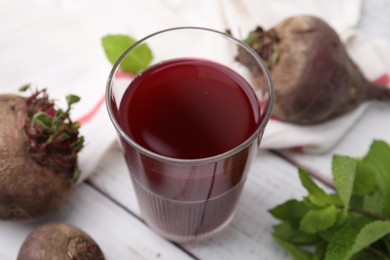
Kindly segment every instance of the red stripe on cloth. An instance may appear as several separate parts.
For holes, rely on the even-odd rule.
[[[76,121],[80,123],[82,125],[86,123],[92,119],[93,118],[100,108],[105,102],[105,96],[103,95],[94,106],[92,109],[78,119]]]
[[[290,148],[290,150],[295,152],[302,153],[304,152],[304,147],[300,146],[298,146]]]
[[[75,121],[79,122],[82,125],[90,121],[97,113],[100,108],[105,102],[105,98],[104,94],[92,108],[92,109],[85,114],[80,117],[80,118]],[[115,78],[134,78],[134,75],[130,73],[119,70],[118,70],[115,75]]]
[[[386,73],[384,74],[377,79],[373,82],[379,85],[385,86],[389,84],[390,84],[390,77],[388,73]]]
[[[133,78],[134,76],[135,75],[128,72],[125,72],[121,70],[118,70],[115,74],[115,78]]]

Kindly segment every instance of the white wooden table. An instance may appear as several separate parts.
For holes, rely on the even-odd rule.
[[[117,143],[113,143],[97,166],[94,175],[85,182],[76,187],[64,205],[53,215],[33,223],[20,223],[0,221],[0,260],[15,259],[23,240],[34,227],[47,222],[63,222],[78,226],[91,235],[101,247],[107,259],[286,259],[290,257],[271,238],[272,225],[277,223],[270,215],[267,210],[288,199],[302,197],[305,193],[298,180],[297,167],[271,151],[260,151],[250,172],[234,219],[228,227],[213,237],[197,243],[179,244],[168,241],[152,231],[142,220],[128,173]],[[92,28],[79,35],[72,34],[78,26],[90,26],[77,24],[61,11],[44,6],[36,8],[29,4],[0,0],[0,92],[9,91],[28,81],[40,83],[58,87],[57,96],[62,94],[62,86],[69,84],[78,87],[97,85],[104,85],[109,65],[102,66],[105,59],[98,46],[92,48],[90,42],[86,43],[84,39],[99,39]],[[359,156],[364,155],[373,139],[383,139],[390,143],[390,104],[373,104],[357,124],[333,150],[326,154],[317,156],[288,153],[296,161],[315,170],[325,176],[330,176],[331,154],[338,153]],[[77,56],[64,59],[50,48],[59,43],[63,43],[61,50],[66,53],[78,49]],[[53,40],[53,23],[64,36]],[[90,50],[84,52],[82,48],[91,48],[96,51],[97,58]],[[70,74],[76,71],[84,71],[83,74]],[[71,40],[76,38],[81,39],[75,43]],[[50,57],[49,62],[45,55]],[[95,61],[87,63],[91,59]]]

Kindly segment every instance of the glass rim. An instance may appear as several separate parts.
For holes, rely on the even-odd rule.
[[[127,48],[121,55],[114,64],[111,70],[106,84],[105,99],[106,106],[110,119],[119,135],[129,144],[142,153],[152,158],[168,162],[180,164],[209,163],[224,159],[232,155],[237,153],[252,144],[255,139],[259,136],[260,132],[264,129],[270,118],[274,101],[274,94],[273,85],[270,74],[264,62],[256,52],[248,45],[244,42],[224,32],[204,27],[190,26],[184,26],[182,27],[174,27],[157,31],[142,38]],[[139,144],[125,133],[117,121],[112,111],[111,105],[112,84],[115,73],[123,60],[131,50],[143,43],[150,38],[163,33],[178,30],[190,30],[207,31],[228,39],[239,45],[253,57],[261,69],[268,87],[269,99],[265,108],[266,110],[262,120],[252,135],[239,145],[223,153],[203,158],[187,159],[171,157],[159,154],[148,149]]]

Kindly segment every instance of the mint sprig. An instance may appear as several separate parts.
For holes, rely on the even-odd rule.
[[[301,200],[290,200],[270,210],[271,214],[283,222],[274,227],[273,236],[277,242],[297,260],[305,259],[310,260],[385,259],[390,259],[390,147],[385,141],[374,141],[365,157],[361,158],[354,158],[346,156],[334,155],[332,163],[332,171],[336,193],[328,193],[313,181],[309,174],[300,168],[299,175],[302,184],[309,193]]]
[[[147,44],[144,43],[137,46],[127,54],[127,55],[121,63],[120,67],[123,71],[131,73],[138,73],[146,69],[150,64],[153,58],[153,54],[151,50]],[[136,43],[136,39],[129,36],[123,35],[107,35],[102,38],[102,42],[103,48],[108,59],[113,65],[127,48]]]

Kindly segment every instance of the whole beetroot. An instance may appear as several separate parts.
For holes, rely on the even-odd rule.
[[[314,16],[295,16],[284,20],[269,30],[265,31],[260,27],[256,28],[245,40],[265,61],[269,68],[274,85],[275,93],[275,103],[273,109],[273,115],[280,120],[298,124],[311,124],[320,123],[350,111],[366,100],[390,100],[390,90],[369,82],[350,58],[337,33],[324,21]],[[256,68],[240,51],[236,59],[251,69]]]
[[[53,102],[49,100],[45,90],[37,91],[29,98],[14,95],[0,94],[0,219],[7,220],[28,220],[37,218],[47,214],[58,208],[68,195],[74,182],[77,178],[77,153],[82,147],[83,138],[78,136],[78,124],[71,121],[69,117],[70,106],[78,99],[74,96],[68,96],[68,110],[55,109]]]
[[[17,260],[50,260],[54,259],[59,260],[105,260],[104,256],[101,250],[95,241],[91,237],[81,230],[73,226],[59,223],[51,223],[38,227],[31,232],[22,245],[18,255]]]

